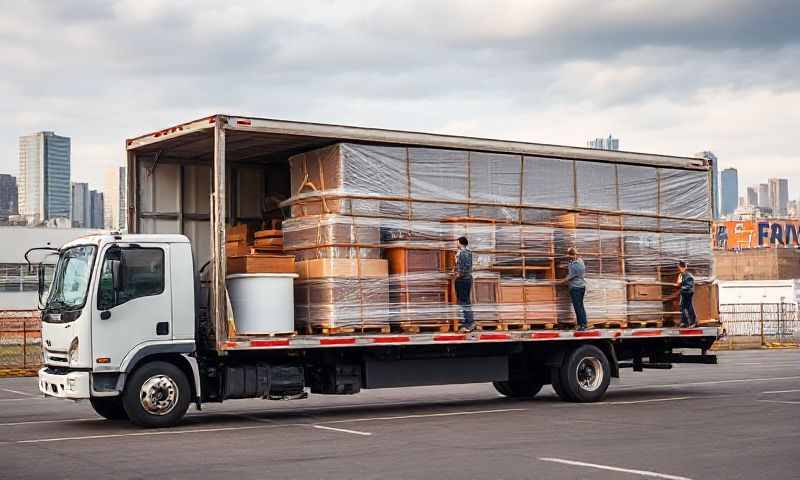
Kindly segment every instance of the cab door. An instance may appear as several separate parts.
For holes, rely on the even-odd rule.
[[[92,330],[93,367],[97,370],[118,370],[124,358],[135,349],[150,344],[170,342],[172,338],[172,318],[169,259],[169,244],[139,244],[112,245],[106,248],[101,256],[100,273],[93,304]]]

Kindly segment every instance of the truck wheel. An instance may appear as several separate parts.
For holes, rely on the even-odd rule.
[[[189,406],[191,394],[190,384],[185,374],[177,367],[170,363],[157,361],[144,365],[135,371],[128,381],[122,396],[122,403],[129,418],[134,424],[146,427],[163,427],[174,426],[183,418]]]
[[[542,384],[531,382],[509,381],[498,381],[493,383],[493,385],[498,392],[506,397],[515,398],[533,398],[542,389]]]
[[[127,420],[128,416],[123,407],[121,396],[115,396],[113,397],[90,397],[90,403],[97,414],[109,420]]]
[[[559,367],[552,368],[550,377],[552,382],[551,384],[553,389],[559,398],[563,401],[575,401],[570,397],[568,396],[562,384],[561,377],[561,368]]]
[[[602,399],[610,383],[610,365],[604,353],[598,348],[592,345],[584,345],[575,349],[568,355],[560,369],[560,387],[565,395],[573,401],[580,402],[594,402]]]

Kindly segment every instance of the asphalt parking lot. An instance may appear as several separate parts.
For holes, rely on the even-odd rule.
[[[623,478],[703,479],[796,478],[800,473],[800,350],[719,352],[721,365],[680,365],[670,371],[647,371],[640,375],[625,369],[603,403],[585,405],[560,402],[548,386],[532,401],[502,399],[489,384],[365,391],[355,396],[316,396],[298,401],[245,400],[206,406],[202,412],[192,410],[183,424],[173,429],[147,430],[98,418],[88,404],[40,398],[33,378],[0,379],[0,478],[320,478],[485,478],[600,479]]]

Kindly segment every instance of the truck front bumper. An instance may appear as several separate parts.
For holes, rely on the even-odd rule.
[[[65,373],[57,373],[45,367],[39,370],[38,375],[40,392],[48,396],[77,400],[90,398],[90,373],[83,371],[73,371]]]

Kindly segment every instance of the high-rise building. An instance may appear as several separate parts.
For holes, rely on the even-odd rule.
[[[796,200],[793,200],[788,202],[788,216],[791,218],[795,218],[800,217],[800,201]]]
[[[102,229],[105,228],[104,221],[104,194],[95,190],[90,190],[90,227]]]
[[[73,227],[82,228],[90,228],[91,224],[91,200],[89,186],[87,183],[72,182],[72,213],[71,217]]]
[[[19,138],[19,158],[18,203],[19,213],[27,217],[29,222],[39,223],[52,218],[69,218],[71,214],[70,155],[70,138],[57,135],[47,130]]]
[[[611,134],[606,138],[597,138],[587,141],[587,148],[610,150],[619,150],[619,138],[613,138]]]
[[[736,210],[738,201],[738,171],[733,167],[722,170],[720,178],[721,192],[721,210],[720,212],[722,216],[729,216]]]
[[[777,216],[786,216],[788,213],[788,179],[784,178],[769,178],[769,185],[770,205],[773,211],[773,214]]]
[[[759,184],[758,189],[758,206],[761,208],[771,208],[771,202],[769,188],[769,184]]]
[[[16,215],[18,212],[18,190],[16,177],[8,174],[0,174],[0,218],[6,219],[11,215]]]
[[[720,202],[719,187],[718,159],[712,151],[703,151],[695,154],[695,157],[707,159],[711,165],[712,175],[711,179],[712,197],[712,210],[713,218],[719,218],[720,214],[719,203]]]
[[[127,184],[125,167],[113,167],[106,171],[104,195],[104,205],[105,211],[104,218],[105,228],[118,231],[125,231],[127,218],[126,191]]]
[[[758,198],[758,194],[757,187],[753,186],[751,187],[747,187],[747,192],[746,205],[749,207],[758,207],[759,205]]]

